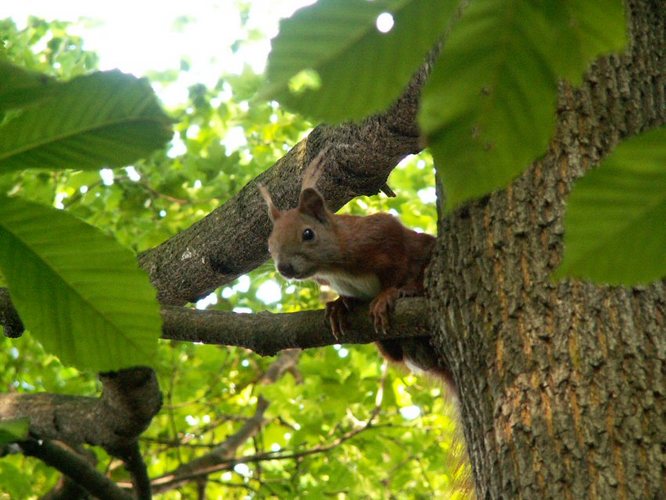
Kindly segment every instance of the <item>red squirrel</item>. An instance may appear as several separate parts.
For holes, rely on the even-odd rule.
[[[326,316],[330,323],[333,334],[337,338],[344,328],[344,316],[356,301],[370,301],[370,315],[377,331],[385,331],[389,325],[389,314],[398,298],[422,294],[425,267],[429,261],[435,242],[435,237],[406,228],[397,218],[385,213],[378,213],[366,216],[338,215],[329,210],[323,197],[314,187],[316,176],[308,174],[320,167],[322,153],[307,168],[298,207],[282,211],[275,206],[267,189],[260,184],[259,188],[268,208],[268,213],[274,227],[268,241],[269,251],[280,274],[289,279],[311,279],[329,286],[339,295],[339,299],[326,303]],[[440,365],[427,337],[382,340],[377,343],[381,352],[392,361],[405,363],[410,369],[423,370],[449,378],[448,371]]]

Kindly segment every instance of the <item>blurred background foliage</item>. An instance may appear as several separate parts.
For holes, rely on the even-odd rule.
[[[457,432],[454,405],[438,383],[387,366],[373,346],[339,346],[303,351],[297,367],[269,385],[257,383],[275,358],[263,358],[243,349],[162,341],[157,366],[165,406],[140,441],[152,477],[161,476],[213,448],[235,432],[254,414],[259,396],[270,402],[261,430],[238,448],[235,455],[246,460],[227,471],[210,475],[206,490],[208,498],[464,498],[466,467],[460,467],[462,438]],[[175,133],[169,149],[133,165],[113,170],[48,172],[26,171],[0,176],[0,192],[64,209],[107,232],[138,253],[152,247],[184,229],[233,196],[244,184],[275,162],[309,132],[313,124],[280,108],[275,102],[249,102],[263,77],[246,68],[241,74],[222,75],[215,86],[191,85],[187,102],[168,110],[175,122]],[[68,23],[31,19],[26,27],[19,29],[11,19],[0,20],[0,56],[18,65],[64,79],[94,71],[99,57],[84,49],[83,40],[70,32]],[[99,388],[95,375],[64,367],[28,334],[19,339],[0,338],[0,390],[95,395]],[[242,312],[275,311],[288,312],[321,307],[328,296],[313,284],[284,282],[269,263],[215,292],[195,306]],[[436,231],[434,182],[430,157],[426,154],[404,160],[388,180],[397,197],[363,197],[353,200],[342,211],[361,215],[379,211],[392,211],[408,226],[432,233]],[[17,455],[0,458],[0,499],[39,497],[55,484],[58,474],[37,460]],[[123,468],[97,449],[100,468],[118,480],[126,479]],[[158,91],[176,82],[178,71],[146,74]],[[161,494],[160,498],[195,498],[195,483]],[[238,44],[263,35],[248,27]],[[188,71],[187,59],[182,60],[180,71]],[[272,452],[271,459],[250,458]]]

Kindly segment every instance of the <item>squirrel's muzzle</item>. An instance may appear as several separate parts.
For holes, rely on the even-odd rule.
[[[281,263],[277,265],[277,268],[280,274],[281,274],[286,278],[293,278],[298,274],[293,266],[293,265],[286,263]]]

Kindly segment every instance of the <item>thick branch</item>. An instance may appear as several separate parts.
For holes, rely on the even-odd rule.
[[[426,302],[424,298],[408,298],[397,301],[395,312],[391,317],[391,328],[385,333],[376,333],[368,315],[367,307],[358,307],[348,315],[349,326],[339,338],[334,337],[325,319],[323,310],[276,314],[270,313],[244,314],[216,311],[202,311],[176,306],[164,306],[162,310],[163,323],[163,338],[175,340],[238,346],[247,348],[261,355],[273,355],[282,350],[292,348],[309,348],[344,343],[367,343],[388,338],[426,336],[430,335],[427,318]]]
[[[162,338],[174,340],[244,347],[262,355],[274,355],[280,351],[291,348],[312,348],[341,343],[360,344],[391,338],[404,338],[430,335],[431,331],[426,320],[428,314],[424,298],[407,298],[398,301],[391,319],[391,327],[386,333],[376,333],[368,316],[367,307],[359,307],[348,315],[349,326],[340,338],[334,337],[325,319],[323,310],[276,314],[266,312],[254,314],[245,314],[217,311],[204,311],[178,306],[162,306],[163,328]],[[14,311],[10,301],[8,302],[9,312]]]
[[[267,240],[271,226],[263,202],[256,186],[257,182],[265,184],[281,207],[296,206],[299,193],[303,168],[325,147],[330,148],[325,161],[325,170],[317,185],[332,210],[336,210],[359,194],[377,194],[384,185],[391,171],[401,159],[422,149],[416,119],[420,91],[431,67],[427,62],[414,77],[401,98],[385,113],[371,117],[358,124],[343,124],[336,126],[318,126],[303,140],[273,166],[241,190],[237,195],[203,219],[159,246],[142,254],[139,259],[140,264],[149,274],[162,303],[176,305],[194,301],[218,287],[257,267],[268,259]]]
[[[147,368],[136,368],[99,376],[103,385],[102,397],[96,398],[50,394],[0,394],[0,420],[24,417],[30,418],[30,432],[41,439],[50,439],[62,441],[72,445],[83,443],[101,446],[111,454],[116,455],[119,451],[128,449],[149,424],[153,416],[159,411],[161,404],[161,396],[154,372]]]

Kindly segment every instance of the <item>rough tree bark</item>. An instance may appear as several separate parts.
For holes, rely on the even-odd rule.
[[[580,89],[561,84],[558,106],[558,129],[547,154],[508,188],[448,215],[442,213],[438,248],[427,278],[431,314],[438,327],[434,343],[453,371],[460,393],[462,419],[479,498],[665,498],[666,394],[666,295],[664,283],[632,289],[595,286],[578,281],[550,282],[548,276],[561,258],[565,200],[574,180],[608,154],[621,139],[666,123],[666,76],[665,39],[666,5],[661,1],[631,1],[628,8],[631,43],[626,55],[601,58],[589,70]]]

